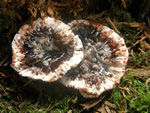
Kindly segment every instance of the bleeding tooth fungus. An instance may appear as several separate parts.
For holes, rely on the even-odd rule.
[[[34,79],[40,79],[44,81],[54,81],[64,76],[66,72],[72,68],[77,66],[83,58],[83,54],[82,49],[83,47],[81,41],[76,34],[76,36],[75,36],[70,27],[62,22],[58,20],[48,17],[43,18],[45,19],[39,19],[35,21],[34,21],[32,25],[25,25],[21,27],[19,31],[15,36],[12,43],[13,57],[11,66],[17,71],[20,75],[33,78]]]
[[[116,87],[117,84],[119,84],[120,80],[124,74],[126,65],[128,58],[128,51],[125,44],[124,40],[119,35],[109,28],[100,24],[94,23],[84,20],[75,20],[67,25],[60,21],[49,17],[45,17],[44,19],[39,19],[34,21],[32,25],[26,25],[22,26],[17,34],[16,34],[12,43],[13,57],[11,66],[21,75],[35,79],[40,79],[44,81],[54,81],[58,79],[61,83],[67,87],[71,87],[80,91],[81,95],[87,98],[94,98],[100,96],[104,92]]]
[[[68,87],[71,87],[79,90],[81,94],[82,95],[87,98],[92,98],[100,96],[103,92],[107,91],[113,88],[118,84],[119,84],[121,78],[124,74],[125,70],[125,66],[127,62],[128,56],[128,51],[125,45],[124,39],[119,36],[119,35],[109,28],[100,24],[93,23],[85,20],[75,20],[68,24],[72,29],[75,35],[78,35],[81,40],[83,44],[83,47],[84,57],[80,64],[75,68],[73,68],[67,72],[65,76],[61,79],[60,80],[61,83]]]

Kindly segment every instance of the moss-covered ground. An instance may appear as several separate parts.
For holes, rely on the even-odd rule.
[[[39,2],[23,0],[20,1],[16,0],[2,0],[0,3],[0,113],[67,113],[99,113],[97,112],[106,113],[150,113],[150,15],[143,15],[148,14],[147,12],[141,13],[142,18],[135,18],[135,16],[131,14],[132,12],[130,7],[129,10],[127,5],[122,0],[122,4],[119,5],[118,9],[114,8],[114,4],[120,4],[118,2],[114,3],[111,1],[109,10],[105,8],[101,11],[96,8],[91,8],[93,7],[88,0],[84,6],[82,0],[74,0],[74,2],[67,1],[61,0],[50,0],[46,3],[48,1],[43,0],[39,0]],[[119,85],[115,88],[102,95],[104,96],[103,100],[89,108],[88,110],[84,108],[89,106],[82,103],[88,103],[89,99],[82,98],[78,92],[71,89],[67,89],[58,83],[47,83],[40,81],[35,81],[27,78],[23,78],[18,75],[10,66],[11,60],[11,42],[13,38],[19,27],[26,23],[30,23],[30,22],[38,17],[48,16],[55,17],[64,21],[67,22],[73,19],[87,19],[91,21],[101,23],[110,27],[118,32],[124,38],[126,43],[129,50],[129,59],[128,64],[126,68],[126,72]],[[68,7],[69,12],[64,11]],[[108,17],[111,21],[107,21]],[[67,14],[69,16],[62,16]],[[147,11],[148,7],[144,10]],[[97,10],[95,11],[89,11],[91,10]]]

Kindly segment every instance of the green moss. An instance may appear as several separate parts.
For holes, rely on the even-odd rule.
[[[22,90],[16,91],[15,89],[13,96],[8,90],[8,95],[1,98],[0,99],[0,112],[3,113],[14,113],[18,112],[23,113],[35,113],[39,112],[44,113],[50,112],[48,113],[65,113],[69,111],[70,110],[75,113],[77,113],[82,109],[78,104],[80,103],[74,104],[72,102],[73,96],[60,97],[58,98],[44,95],[38,105],[35,104],[36,97],[32,96],[34,98],[25,97],[23,96],[25,92],[22,92]],[[148,77],[138,78],[137,78],[135,73],[130,73],[125,75],[125,77],[121,80],[121,84],[116,88],[112,90],[111,96],[109,100],[116,105],[118,109],[115,111],[120,111],[124,110],[129,113],[149,113],[150,111],[150,84],[144,84]],[[7,8],[1,8],[0,13],[0,34],[1,42],[0,40],[1,50],[1,51],[0,55],[5,49],[9,47],[9,50],[11,50],[11,41],[17,31],[19,27],[20,26],[28,20],[30,15],[26,14],[29,12],[24,12],[26,8],[24,7],[19,11],[15,9],[11,9],[3,10]],[[139,53],[138,49],[139,45],[137,44],[136,46],[131,49],[133,49],[135,54],[134,56],[130,58],[130,61],[134,67],[149,66],[150,66],[150,51],[148,51],[144,53]],[[126,25],[121,24],[118,28],[119,32],[120,31],[124,38],[128,47],[132,47],[132,45],[140,38],[137,36],[137,32],[138,32],[136,28],[132,28],[127,25]],[[131,18],[131,13],[126,10],[116,10],[112,12],[111,13],[111,17],[109,14],[109,18],[110,16],[113,21],[113,19],[119,22],[132,22],[134,21],[132,17]],[[144,10],[144,7],[137,16],[143,19],[142,20],[149,14],[149,9],[147,6]],[[130,93],[128,93],[125,91],[120,89],[119,87],[127,87]],[[10,78],[13,82],[17,82],[13,77]],[[20,97],[21,95],[22,100],[17,100],[19,94]],[[122,91],[126,92],[124,97]],[[31,94],[32,95],[34,95],[34,90]],[[8,55],[8,51],[5,51],[7,54]],[[0,1],[0,5],[1,3],[3,1]],[[1,92],[0,93],[0,94],[4,95]],[[9,81],[5,81],[8,82],[10,85]],[[5,53],[4,56],[6,56]],[[129,5],[131,4],[130,2]]]
[[[124,22],[129,22],[133,21],[133,19],[130,14],[131,13],[126,12],[128,11],[122,10],[116,10],[112,13],[114,13],[113,16],[114,14],[114,18],[118,19],[116,20],[120,22],[126,21]]]
[[[19,112],[24,113],[29,112],[36,113],[40,111],[39,107],[38,107],[33,104],[25,104],[23,108],[19,109],[16,110]],[[41,109],[41,111],[42,111],[42,110]],[[43,111],[44,113],[44,110]]]
[[[149,86],[144,84],[144,83],[138,80],[134,80],[132,85],[133,85],[132,93],[125,98],[127,98],[129,103],[128,104],[129,108],[128,111],[132,111],[143,112],[149,112],[150,110],[150,91],[146,89],[150,87]]]
[[[135,44],[136,40],[138,40],[138,36],[135,34],[137,34],[137,30],[134,28],[132,28],[127,25],[122,24],[122,25],[119,26],[118,29],[124,37],[125,41],[126,41],[128,46],[132,46],[134,42]]]
[[[65,97],[61,99],[55,99],[54,103],[53,104],[53,109],[52,110],[53,112],[58,111],[61,113],[66,113],[68,110],[69,112],[69,110],[71,107],[72,105],[73,107],[72,100],[73,97]]]
[[[122,90],[119,88],[118,87],[113,90],[110,100],[117,106],[119,111],[120,111],[124,108],[127,113],[132,113],[130,112],[134,113],[138,112],[142,113],[146,113],[150,112],[150,94],[149,87],[150,89],[150,84],[145,84],[145,82],[147,79],[147,77],[145,77],[138,79],[134,73],[130,73],[126,75],[125,76],[121,82],[120,87],[124,87],[128,88],[130,93],[128,94],[126,91],[125,96],[126,94],[125,98],[122,94]]]
[[[2,34],[7,33],[7,37],[8,35],[12,35],[10,34],[16,32],[17,28],[17,13],[16,15],[14,11],[8,11],[10,10],[3,12],[2,11],[4,10],[1,10],[0,13],[0,27],[1,25],[0,30],[0,34]]]
[[[140,44],[138,44],[133,47],[133,43],[134,45],[139,39],[140,41],[140,37],[138,36],[137,35],[137,31],[138,33],[137,29],[131,27],[127,25],[123,25],[123,24],[118,27],[118,28],[121,33],[123,36],[127,45],[127,47],[131,47],[130,51],[131,50],[133,50],[134,54],[134,55],[131,56],[129,60],[130,63],[131,61],[130,65],[131,64],[130,66],[135,67],[150,66],[150,59],[149,61],[150,57],[150,50],[148,51],[142,52],[139,50]]]
[[[118,109],[121,109],[121,104],[119,102],[122,100],[122,96],[121,92],[119,88],[115,88],[114,90],[113,88],[112,94],[110,98],[110,99],[112,102],[113,103],[116,105]]]
[[[18,100],[13,100],[13,97],[10,97],[10,100],[12,101],[7,100],[9,101],[1,101],[0,104],[0,112],[6,113],[7,112],[14,113],[18,112],[25,113],[29,112],[31,113],[35,113],[39,112],[44,113],[50,112],[51,113],[65,113],[69,111],[69,110],[73,110],[72,111],[77,113],[79,110],[79,106],[76,106],[76,105],[72,103],[72,98],[73,100],[74,96],[72,96],[56,98],[45,96],[38,105],[33,104],[30,100],[21,102],[16,101]]]
[[[135,67],[148,66],[150,66],[150,59],[149,61],[150,57],[150,50],[144,53],[139,54],[135,54],[135,56],[131,57],[131,61],[132,61]]]

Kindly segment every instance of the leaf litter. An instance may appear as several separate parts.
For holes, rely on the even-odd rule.
[[[24,0],[4,0],[1,5],[1,12],[0,10],[1,15],[4,15],[8,22],[5,26],[0,24],[2,27],[0,30],[5,30],[9,32],[3,35],[6,37],[1,39],[4,41],[3,48],[11,42],[13,35],[17,30],[25,21],[32,20],[38,17],[51,16],[60,19],[65,19],[61,14],[66,14],[71,15],[70,18],[77,18],[82,17],[91,21],[97,21],[101,22],[102,21],[123,36],[129,46],[130,55],[129,64],[126,70],[126,74],[132,76],[134,72],[135,76],[136,74],[135,79],[131,78],[132,82],[126,79],[128,76],[123,78],[122,82],[118,88],[122,95],[120,103],[121,109],[118,109],[117,104],[111,104],[116,102],[109,100],[104,100],[103,96],[98,99],[87,102],[81,104],[77,102],[77,98],[74,99],[72,103],[76,104],[80,104],[84,110],[94,109],[99,112],[104,113],[115,113],[120,110],[121,112],[134,111],[136,106],[138,111],[145,108],[139,107],[141,104],[137,105],[138,101],[132,100],[136,98],[132,95],[133,91],[132,87],[133,81],[135,85],[143,84],[139,82],[139,80],[143,81],[147,88],[149,88],[150,76],[150,51],[149,53],[150,45],[150,18],[147,16],[147,22],[135,22],[137,21],[129,22],[121,22],[108,16],[107,11],[103,11],[101,14],[97,14],[88,16],[86,14],[86,10],[84,2],[80,0],[74,0],[74,2],[59,0],[62,2],[56,2],[55,0],[51,0],[47,2],[46,0],[35,1],[35,0],[30,1]],[[15,82],[18,81],[17,74],[11,74],[15,73],[8,67],[10,63],[10,57],[1,57],[3,56],[7,56],[6,54],[10,53],[11,48],[8,46],[5,52],[1,51],[0,62],[0,99],[2,103],[4,100],[8,101],[10,97],[8,96],[19,93],[17,97],[19,101],[24,101],[24,97],[22,94],[23,90],[20,90],[20,86],[18,89]],[[128,28],[126,32],[132,35],[132,31],[135,31],[135,34],[130,36],[121,31],[123,28]],[[126,8],[126,0],[121,0],[121,5],[122,3],[123,8]],[[141,103],[146,101],[144,96],[142,98],[140,92],[139,95],[143,100],[140,100]],[[25,86],[29,86],[33,83],[29,81],[30,82],[26,82]],[[10,70],[10,73],[5,74],[3,70]],[[22,12],[26,11],[28,18],[26,18]],[[128,86],[124,85],[124,81],[131,84]],[[14,107],[10,104],[7,110]],[[26,102],[21,105],[20,104],[21,108],[25,106]],[[68,109],[68,112],[74,112],[72,111]],[[132,106],[129,107],[129,102]],[[145,95],[149,94],[147,91]],[[86,15],[82,15],[83,12]],[[136,39],[132,40],[132,37]],[[142,91],[139,88],[138,91]],[[129,99],[133,101],[131,103]],[[31,102],[27,103],[31,105]],[[68,9],[66,13],[66,8]],[[11,9],[16,9],[12,11]],[[143,85],[143,90],[145,87]],[[14,97],[13,100],[16,101]],[[135,83],[138,81],[139,83]]]

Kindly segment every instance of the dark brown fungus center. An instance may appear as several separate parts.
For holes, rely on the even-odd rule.
[[[106,45],[108,45],[109,41],[103,38],[101,39],[100,37],[101,33],[95,28],[92,26],[80,25],[80,26],[72,28],[74,33],[79,35],[79,38],[82,40],[84,49],[84,59],[80,64],[79,69],[80,67],[80,77],[83,77],[88,84],[96,84],[100,84],[103,77],[107,75],[109,76],[108,70],[109,66],[106,61],[106,60],[110,60],[111,54],[110,47]],[[105,53],[108,52],[108,54]],[[105,50],[107,49],[108,51]],[[101,85],[97,85],[99,86]]]
[[[33,67],[33,66],[38,68],[42,69],[43,72],[47,74],[51,71],[54,71],[59,65],[65,61],[70,59],[71,56],[72,58],[73,52],[73,48],[69,46],[71,42],[70,43],[65,45],[62,43],[61,42],[61,37],[56,33],[52,30],[45,28],[40,28],[42,29],[38,29],[38,31],[34,31],[32,32],[28,35],[23,47],[24,49],[25,57],[25,61],[24,61],[26,66]],[[59,42],[61,43],[58,43]]]

